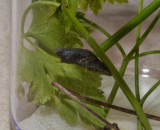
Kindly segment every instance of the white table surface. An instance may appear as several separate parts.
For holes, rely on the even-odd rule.
[[[9,113],[9,93],[10,75],[10,39],[10,0],[0,0],[0,10],[1,14],[0,19],[0,130],[9,130],[11,129]]]

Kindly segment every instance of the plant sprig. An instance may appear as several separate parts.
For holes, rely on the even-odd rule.
[[[104,29],[95,23],[91,21],[79,14],[77,14],[77,17],[82,20],[83,20],[94,27],[95,28],[97,29],[108,37],[111,37],[111,35]],[[125,58],[126,54],[123,48],[120,44],[120,43],[117,42],[116,45],[119,50],[124,58]]]
[[[138,58],[139,52],[139,47],[138,47],[135,53],[135,92],[136,98],[140,103],[140,92],[139,89],[140,91],[139,78],[139,56]],[[136,43],[137,44],[140,38],[141,30],[141,25],[140,23],[137,27],[137,30]],[[137,130],[143,130],[143,126],[140,120],[137,118]],[[139,7],[139,9],[138,14],[142,12],[143,6],[143,0],[140,0]]]
[[[113,76],[120,86],[120,87],[127,98],[133,107],[137,114],[137,115],[143,124],[146,129],[151,129],[150,123],[149,122],[146,117],[146,116],[139,103],[136,99],[132,92],[117,70],[110,60],[104,53],[101,49],[96,42],[89,34],[76,18],[73,16],[71,12],[66,9],[63,10],[67,13],[66,14],[70,19],[71,20],[74,27],[80,34],[85,39],[95,52],[97,55],[104,63],[109,69],[111,72]]]
[[[56,41],[58,38],[59,46],[60,48],[65,44],[61,42],[62,38],[57,36],[58,30],[63,37],[63,42],[67,43],[69,40],[75,43],[74,44],[68,43],[68,46],[74,47],[78,47],[79,41],[77,37],[78,34],[71,28],[67,35],[65,31],[65,26],[59,27],[60,23],[57,19],[56,15],[47,19],[43,19],[44,21],[36,19],[37,21],[35,25],[35,21],[31,25],[28,32],[26,34],[24,31],[25,20],[27,15],[31,9],[34,9],[33,13],[35,9],[40,9],[41,6],[55,6],[59,7],[60,4],[54,2],[48,1],[42,1],[40,2],[34,2],[25,10],[22,21],[22,25],[21,29],[22,33],[22,42],[24,39],[35,48],[35,52],[28,49],[22,44],[20,52],[18,73],[20,77],[19,81],[25,81],[30,83],[29,91],[27,95],[28,97],[28,101],[35,101],[36,105],[44,105],[52,107],[59,107],[59,112],[61,117],[65,119],[68,122],[72,124],[76,122],[79,116],[84,124],[91,126],[92,125],[99,128],[104,126],[104,123],[95,118],[93,115],[86,111],[81,107],[74,103],[62,94],[58,94],[56,89],[50,86],[53,79],[60,83],[64,86],[85,95],[90,97],[94,97],[102,101],[105,101],[105,97],[103,95],[103,91],[97,88],[101,86],[101,79],[100,75],[89,71],[87,71],[83,68],[75,65],[61,64],[59,60],[55,55],[51,54],[47,46],[44,47],[45,44],[41,42],[41,37],[46,36],[46,32],[50,31],[50,34],[56,35]],[[105,116],[104,108],[97,104],[87,103],[89,102],[83,102],[92,109],[98,114],[103,117]],[[47,39],[45,39],[45,43],[47,43],[50,45],[50,39],[48,39],[54,35],[47,35]],[[36,43],[32,42],[29,37],[32,37],[36,39]],[[43,15],[44,11],[48,11],[44,7],[41,13],[37,15]],[[39,33],[34,33],[42,29],[39,37]],[[51,43],[54,48],[56,48],[55,43]],[[37,26],[39,24],[41,24],[41,27]],[[55,27],[54,24],[58,24]],[[68,41],[68,37],[72,37],[69,39]],[[84,77],[85,74],[88,77]],[[24,95],[22,94],[16,94],[19,95]],[[38,6],[39,8],[34,8]],[[42,25],[46,25],[43,27]],[[43,35],[43,31],[45,32]],[[61,28],[61,30],[58,29]]]
[[[137,129],[142,129],[142,124],[146,130],[150,130],[151,126],[142,108],[143,104],[152,92],[160,85],[160,81],[156,82],[140,100],[139,83],[139,75],[138,68],[139,62],[139,57],[160,53],[159,50],[145,52],[143,53],[139,53],[139,48],[154,26],[157,22],[160,16],[160,10],[158,13],[142,36],[140,38],[140,27],[138,25],[160,7],[160,0],[155,0],[143,10],[141,10],[143,0],[141,0],[139,14],[132,19],[116,32],[112,36],[104,29],[98,25],[82,16],[77,14],[78,0],[68,1],[63,0],[61,3],[44,0],[40,1],[34,0],[32,4],[26,9],[22,18],[21,32],[23,44],[23,39],[27,40],[36,50],[34,51],[29,50],[22,44],[20,55],[19,66],[20,68],[18,72],[20,77],[20,82],[23,81],[30,82],[28,97],[28,101],[35,101],[37,105],[56,106],[60,106],[60,115],[69,122],[74,124],[77,119],[77,113],[79,114],[82,121],[88,125],[93,125],[96,127],[103,127],[103,123],[98,121],[93,115],[84,111],[83,108],[79,107],[67,97],[60,93],[55,88],[51,87],[50,81],[54,80],[66,88],[79,93],[89,98],[96,98],[93,100],[100,100],[100,102],[106,101],[102,91],[98,88],[101,84],[101,80],[100,75],[87,71],[79,66],[59,63],[60,60],[52,53],[53,49],[57,47],[82,47],[80,37],[84,38],[98,56],[110,70],[115,80],[115,83],[107,101],[107,103],[112,104],[117,92],[119,86],[134,109],[139,121]],[[130,32],[130,31],[138,26],[136,44],[127,55],[118,41]],[[135,59],[135,79],[136,97],[123,79],[128,64],[132,59]],[[116,45],[123,56],[123,60],[119,72],[108,57],[104,52],[114,45]],[[88,31],[88,27],[83,25],[79,20],[82,20],[97,29],[109,38],[100,45],[93,39]],[[96,14],[102,7],[102,3],[106,0],[99,0],[90,2],[86,2],[86,0],[80,0],[79,4],[81,8],[86,11],[89,4],[91,10]],[[96,114],[103,118],[105,118],[109,111],[103,108],[98,104],[91,103],[84,101],[85,106],[90,106]],[[24,28],[26,17],[32,8],[34,14],[32,22],[28,32],[24,32]],[[19,96],[24,95],[24,91],[23,86],[20,87],[21,94],[18,93]],[[39,13],[41,6],[45,6],[44,12]],[[36,42],[35,44],[28,38],[30,37],[35,38]],[[50,8],[51,13],[46,9],[50,6],[54,6],[54,9]],[[127,0],[120,1],[116,0],[118,2],[127,2]],[[113,3],[115,0],[111,0],[108,2]],[[46,17],[40,17],[46,13]],[[66,104],[70,104],[70,108],[66,105]],[[58,72],[54,71],[55,67]],[[95,81],[92,85],[91,81]],[[32,60],[32,63],[27,62]],[[113,125],[107,124],[111,127]]]
[[[132,60],[132,58],[137,48],[139,48],[141,44],[142,44],[145,39],[149,34],[152,30],[155,25],[158,21],[160,17],[160,11],[159,11],[149,26],[140,38],[138,42],[137,43],[127,55],[123,60],[120,68],[119,72],[122,77],[124,76],[125,72],[126,69],[128,64],[129,64],[130,60]],[[118,90],[119,86],[118,82],[116,81],[107,100],[107,103],[112,104]],[[108,114],[109,110],[109,108],[107,111]]]
[[[122,38],[132,30],[139,24],[143,21],[154,12],[160,7],[160,2],[159,0],[155,0],[150,4],[140,13],[133,18],[127,23],[116,32],[112,35],[113,36],[109,38],[101,44],[101,46],[102,50],[106,51],[110,48]]]

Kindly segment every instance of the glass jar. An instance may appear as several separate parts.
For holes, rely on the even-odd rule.
[[[30,114],[34,112],[33,105],[28,105],[31,103],[27,103],[26,99],[20,100],[18,99],[16,94],[17,82],[17,70],[18,56],[19,50],[21,46],[21,24],[22,16],[24,12],[24,11],[31,2],[32,1],[27,1],[21,0],[23,1],[14,0],[12,1],[11,2],[11,54],[12,58],[11,67],[11,89],[10,102],[11,114],[11,118],[14,129],[18,130],[20,129],[18,125],[19,125],[19,122],[25,118]],[[27,104],[28,111],[27,109],[25,109]],[[30,108],[28,107],[31,106]],[[26,105],[24,105],[25,103]]]
[[[11,38],[12,58],[11,91],[10,102],[12,122],[15,129],[29,130],[33,130],[37,129],[42,130],[48,130],[52,129],[59,130],[63,129],[68,130],[73,129],[77,130],[90,129],[103,128],[101,123],[96,123],[97,119],[86,112],[87,111],[76,104],[56,88],[51,85],[53,79],[69,90],[79,92],[83,95],[103,102],[107,101],[115,83],[114,75],[112,76],[104,75],[104,70],[100,68],[99,72],[91,71],[83,64],[77,63],[76,59],[72,59],[72,61],[65,61],[67,56],[63,57],[59,57],[59,54],[55,55],[59,47],[70,48],[82,48],[82,41],[85,49],[92,50],[90,46],[82,39],[83,35],[79,34],[70,22],[63,12],[63,8],[71,7],[65,3],[65,7],[55,4],[56,8],[45,3],[35,6],[30,4],[37,1],[35,0],[20,0],[22,1],[12,0]],[[160,115],[159,95],[160,89],[158,86],[159,84],[160,71],[159,66],[159,50],[160,46],[158,43],[160,39],[158,36],[160,31],[159,29],[160,23],[157,22],[151,32],[140,47],[138,53],[142,55],[139,59],[138,69],[139,71],[139,89],[140,95],[138,101],[144,96],[154,84],[156,89],[148,98],[143,106],[144,112],[153,115]],[[104,42],[108,36],[98,32],[100,31],[104,33],[101,28],[102,27],[112,35],[120,28],[132,18],[137,15],[139,2],[130,0],[128,4],[110,4],[108,3],[104,4],[102,9],[96,17],[93,13],[93,11],[88,10],[85,15],[86,18],[101,26],[97,27],[83,18],[79,12],[77,17],[83,26],[99,44]],[[125,130],[133,130],[137,129],[137,116],[110,109],[107,119],[111,123],[117,123],[119,128]],[[133,93],[135,95],[135,68],[135,55],[133,54],[130,58],[123,77],[125,81]],[[131,49],[135,46],[137,37],[137,31],[135,27],[131,32],[118,41],[123,48],[126,54],[130,53]],[[106,52],[106,53],[118,70],[120,69],[123,62],[123,56],[117,47],[115,45]],[[133,109],[130,103],[127,99],[123,91],[120,88],[116,95],[113,103],[114,105],[129,109]],[[148,27],[154,18],[157,11],[143,22],[141,26],[141,37]],[[104,118],[107,110],[103,108],[105,107],[95,106],[92,103],[84,102]],[[159,122],[151,119],[150,122],[153,129],[155,130],[160,128]],[[147,51],[156,50],[154,54],[143,56]],[[152,1],[144,1],[144,7],[147,7]],[[82,62],[86,57],[81,59],[80,55],[76,58]],[[87,52],[88,57],[93,55],[89,52]],[[94,119],[88,121],[89,116]],[[93,26],[97,29],[93,30]],[[87,69],[83,69],[84,65]],[[78,51],[73,54],[76,55]],[[73,9],[73,15],[75,10]],[[85,88],[84,86],[90,86]]]

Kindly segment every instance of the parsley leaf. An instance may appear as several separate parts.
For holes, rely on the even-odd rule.
[[[43,54],[42,54],[38,51],[33,51],[29,50],[24,47],[22,47],[20,53],[18,68],[18,72],[21,81],[29,82],[30,84],[30,86],[28,94],[28,101],[35,101],[37,105],[44,104],[46,101],[51,99],[54,95],[54,91],[55,91],[52,85],[51,84],[51,79],[47,75],[44,69],[44,62],[45,62],[43,58]]]
[[[102,6],[103,2],[106,2],[106,0],[79,0],[79,6],[83,11],[87,11],[88,5],[92,11],[93,11],[96,16],[101,8],[102,10]],[[114,4],[114,2],[116,2],[121,4],[122,3],[128,3],[128,0],[108,0],[109,3]]]
[[[49,106],[53,108],[58,107],[59,109],[59,113],[68,123],[74,124],[78,119],[78,115],[84,123],[90,126],[102,127],[104,124],[83,108],[75,102],[70,99],[57,89],[51,85],[51,81],[54,80],[66,88],[70,89],[76,92],[89,97],[105,102],[106,100],[103,94],[103,91],[99,89],[102,79],[99,74],[89,71],[82,67],[74,64],[61,63],[59,58],[54,55],[53,50],[58,47],[69,47],[73,48],[78,47],[82,47],[82,43],[79,35],[71,26],[67,29],[67,25],[63,24],[64,21],[62,19],[61,12],[57,12],[57,8],[50,6],[38,6],[33,8],[33,19],[30,27],[26,35],[35,39],[36,41],[36,45],[41,49],[31,50],[27,49],[26,47],[22,45],[19,54],[18,71],[17,69],[18,77],[18,84],[21,86],[17,86],[17,96],[20,97],[24,95],[24,86],[20,83],[25,82],[30,83],[28,94],[28,101],[34,101],[37,106],[42,105]],[[98,105],[92,104],[88,102],[83,102],[96,112],[105,118],[105,112],[104,108]],[[68,6],[76,15],[77,7],[78,6],[76,1],[72,0],[73,1],[68,1]],[[84,23],[84,26],[89,29],[90,27]],[[65,20],[68,21],[68,19]]]
[[[52,56],[46,53],[43,53],[37,50],[33,51],[29,50],[24,47],[22,47],[20,54],[19,64],[18,69],[18,73],[20,77],[19,81],[23,82],[22,81],[30,82],[30,85],[28,95],[28,100],[31,101],[35,101],[37,105],[47,104],[47,106],[59,106],[60,115],[64,118],[70,123],[75,123],[77,119],[77,113],[79,114],[83,122],[89,125],[93,125],[98,127],[102,127],[103,123],[102,123],[91,114],[85,110],[75,102],[69,99],[61,93],[59,96],[56,96],[57,90],[52,86],[51,85],[51,80],[53,79],[62,85],[67,88],[75,91],[79,93],[102,101],[106,101],[102,91],[97,88],[100,87],[101,83],[101,77],[99,77],[99,75],[89,71],[77,65],[66,64],[64,63],[60,63],[60,59],[54,56]],[[87,105],[98,113],[104,117],[105,115],[104,108],[101,107],[97,105],[86,102]],[[49,102],[51,101],[55,101],[55,97],[58,98],[58,104],[55,102]]]
[[[75,112],[77,111],[77,114],[75,113],[77,116],[78,114],[81,120],[84,124],[85,125],[89,127],[89,126],[93,126],[102,127],[100,128],[104,127],[104,123],[103,123],[99,120],[93,115],[89,112],[87,111],[81,106],[72,100],[70,99],[65,98],[64,101],[66,104],[70,104],[70,108],[77,110]],[[103,109],[103,108],[100,107],[100,106],[93,104],[90,103],[86,103],[86,105],[100,115],[100,116],[105,117],[105,113]],[[67,112],[63,114],[62,117],[70,117],[69,112],[70,111],[65,111]],[[62,109],[66,109],[64,108],[59,108]],[[68,106],[69,105],[65,106],[68,107]],[[77,118],[76,119],[77,121]]]
[[[69,10],[75,15],[76,15],[78,7],[78,0],[71,0],[67,1],[69,0],[64,0],[62,3],[62,5],[63,5],[67,5],[68,6],[68,10]],[[72,27],[72,24],[68,18],[63,11],[62,11],[60,11],[59,13],[59,17],[62,23],[64,24],[66,33],[68,33],[69,32],[71,27]],[[62,7],[62,9],[63,10],[63,6]]]
[[[57,10],[56,7],[52,6],[40,5],[41,6],[36,6],[32,8],[33,19],[32,20],[31,26],[33,26],[37,24],[37,22],[40,23],[42,23],[50,18],[56,11]],[[42,0],[45,1],[57,1],[55,0]],[[34,0],[33,2],[40,1],[38,0]]]
[[[36,24],[32,24],[29,30],[28,29],[27,35],[31,37],[36,39],[36,40],[42,44],[51,51],[53,52],[54,48],[59,47],[81,47],[82,45],[82,43],[79,37],[78,33],[75,32],[71,30],[72,31],[68,31],[70,32],[66,34],[65,28],[58,18],[58,16],[55,16],[46,21],[40,22],[37,21]]]
[[[114,4],[114,2],[116,2],[120,4],[124,3],[128,3],[128,0],[108,0],[109,3]]]

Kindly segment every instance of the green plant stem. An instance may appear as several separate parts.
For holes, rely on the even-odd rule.
[[[160,11],[159,11],[153,20],[150,25],[141,37],[137,43],[129,53],[123,61],[119,71],[120,75],[123,77],[128,64],[131,59],[137,48],[139,48],[139,47],[143,42],[153,28],[154,26],[157,22],[160,16]],[[114,100],[116,94],[118,90],[119,86],[118,82],[116,81],[109,96],[107,100],[107,103],[112,104]],[[106,111],[107,115],[110,109],[108,108]]]
[[[153,54],[160,54],[160,50],[155,50],[151,51],[145,52],[139,54],[138,57],[141,57]],[[135,57],[134,55],[131,59],[131,60],[134,59],[135,59]]]
[[[139,86],[140,88],[139,83],[139,56],[138,58],[139,52],[139,47],[138,47],[135,53],[135,92],[137,100],[140,102],[140,95]],[[137,32],[136,41],[136,45],[138,43],[140,36],[141,29],[141,25],[140,23],[137,27]],[[142,130],[143,128],[143,126],[138,118],[137,119],[137,130]],[[143,0],[140,0],[139,9],[138,13],[139,15],[142,11],[143,5]]]
[[[85,39],[95,52],[99,58],[103,61],[106,66],[108,67],[116,81],[118,82],[121,89],[133,107],[144,126],[147,130],[151,130],[151,126],[149,122],[144,113],[143,108],[142,110],[141,106],[130,89],[117,70],[110,60],[101,49],[99,45],[96,42],[90,35],[82,25],[70,11],[65,8],[63,10],[66,14],[66,16],[68,16],[72,23],[74,27],[81,36]]]
[[[137,119],[137,130],[143,130],[143,126],[139,119]]]
[[[160,0],[154,0],[151,4],[146,7],[142,12],[137,15],[126,24],[116,32],[114,34],[101,44],[101,46],[100,46],[103,51],[105,51],[109,49],[110,48],[122,38],[132,30],[139,24],[143,21],[149,16],[157,9],[160,7]]]
[[[119,83],[116,81],[114,84],[114,85],[107,100],[108,105],[109,104],[112,104],[117,92],[119,87]],[[120,68],[119,73],[121,76],[122,77],[123,77],[126,69],[129,62],[129,59],[125,58],[122,62],[122,64]],[[110,109],[111,108],[107,108],[106,110],[106,114],[108,114]]]
[[[131,59],[133,54],[134,54],[137,48],[139,48],[139,47],[143,42],[148,35],[151,31],[159,19],[160,17],[160,11],[159,11],[151,23],[147,29],[143,34],[137,43],[129,53],[127,56],[127,57]]]
[[[139,84],[139,56],[138,58],[139,52],[139,48],[138,48],[135,54],[135,92],[137,100],[140,102],[140,97]],[[143,130],[143,126],[140,120],[139,119],[138,117],[137,120],[137,130]],[[139,29],[138,31],[140,31]]]
[[[138,58],[139,52],[139,47],[138,47],[135,53],[135,92],[137,100],[140,101],[140,97],[139,86],[139,56]],[[137,27],[137,32],[136,41],[136,45],[138,43],[140,36],[141,25],[140,23]],[[140,0],[139,9],[138,13],[141,13],[143,6],[143,0]]]
[[[144,103],[148,97],[160,84],[160,80],[158,80],[148,91],[142,98],[140,104],[141,102],[142,107]]]
[[[138,53],[139,55],[139,50],[138,48],[135,54],[135,92],[137,100],[140,101],[140,97],[139,86],[139,60]]]
[[[97,29],[108,37],[111,37],[111,35],[104,29],[95,23],[82,16],[77,14],[77,17],[82,20],[89,24],[95,28]],[[120,51],[123,57],[127,56],[126,55],[126,54],[123,48],[120,44],[120,43],[117,42],[116,45],[117,47]]]

